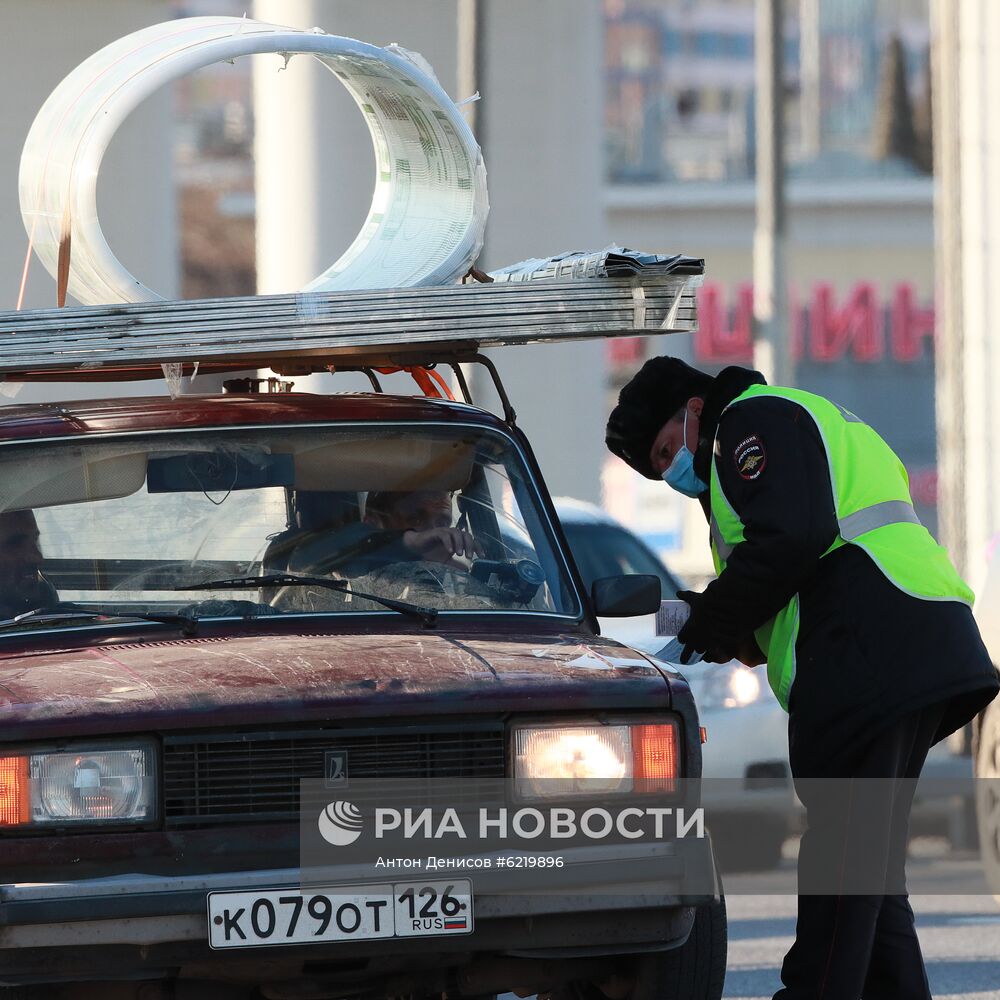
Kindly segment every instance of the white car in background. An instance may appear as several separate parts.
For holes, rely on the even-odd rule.
[[[782,844],[789,833],[798,810],[788,765],[787,718],[768,686],[763,666],[752,670],[735,661],[723,664],[696,663],[678,667],[690,685],[708,738],[703,750],[703,796],[713,842],[723,871],[768,869],[780,861]],[[571,551],[588,590],[595,579],[623,574],[652,574],[661,578],[661,599],[670,601],[683,586],[639,537],[595,505],[568,498],[553,500]],[[601,633],[655,656],[670,640],[656,634],[654,615],[633,618],[600,619]]]

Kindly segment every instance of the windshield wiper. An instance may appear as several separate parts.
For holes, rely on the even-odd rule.
[[[41,624],[81,619],[109,619],[114,618],[139,620],[171,625],[180,625],[183,635],[194,635],[197,631],[197,618],[187,615],[165,612],[143,612],[120,609],[107,609],[103,610],[63,605],[61,610],[56,609],[38,608],[19,614],[10,619],[0,621],[0,631],[10,629],[26,623],[37,623]]]
[[[349,581],[284,573],[250,577],[241,577],[208,581],[176,588],[182,590],[247,589],[265,587],[300,586],[316,586],[344,593],[348,593],[361,599],[368,600],[405,615],[419,619],[427,627],[433,627],[438,617],[437,609],[427,607],[363,592],[349,587]]]

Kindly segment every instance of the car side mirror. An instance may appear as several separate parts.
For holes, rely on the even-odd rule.
[[[661,581],[656,575],[628,574],[619,576],[602,578],[593,581],[591,592],[593,606],[598,617],[627,617],[654,614],[659,610],[661,599]]]

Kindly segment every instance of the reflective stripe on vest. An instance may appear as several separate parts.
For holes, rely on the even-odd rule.
[[[877,528],[898,523],[921,524],[913,505],[904,501],[889,500],[881,502],[862,509],[839,520],[840,535],[846,543],[852,541],[864,534]],[[717,519],[713,513],[710,518],[710,529],[712,538],[719,556],[723,561],[728,560],[735,546],[725,541]]]
[[[907,475],[902,463],[875,431],[848,410],[823,398],[800,390],[753,385],[725,408],[761,396],[782,398],[801,406],[814,422],[826,454],[838,525],[838,535],[824,556],[847,543],[863,548],[889,581],[905,593],[924,600],[972,603],[973,594],[956,572],[947,555],[920,522],[910,499]],[[795,673],[795,649],[799,620],[798,595],[772,619],[754,633],[768,660],[768,679],[779,701],[787,711],[788,698]],[[718,473],[719,454],[713,452],[710,489],[712,551],[717,573],[722,573],[735,547],[744,540],[744,525],[723,491]]]
[[[717,520],[713,513],[710,518],[710,533],[718,556],[724,561],[728,560],[735,546],[728,543],[724,540],[722,533]]]
[[[857,511],[839,520],[840,535],[845,541],[850,542],[868,532],[887,525],[899,523],[921,524],[912,504],[905,501],[890,500],[875,504]]]

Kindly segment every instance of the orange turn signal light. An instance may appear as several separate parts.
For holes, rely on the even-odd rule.
[[[634,785],[638,792],[675,792],[678,773],[678,740],[677,727],[672,724],[645,724],[632,726],[633,768]]]
[[[27,755],[0,757],[0,827],[20,825],[28,822],[30,818],[30,791]]]

